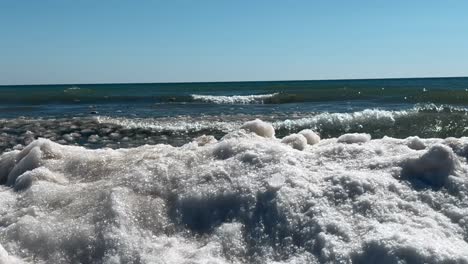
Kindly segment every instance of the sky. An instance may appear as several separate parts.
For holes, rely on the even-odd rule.
[[[257,1],[193,0],[141,1],[101,0],[0,0],[0,85],[17,84],[167,82],[289,80],[456,76],[468,76],[468,1],[460,0],[435,1],[377,0],[325,0]]]

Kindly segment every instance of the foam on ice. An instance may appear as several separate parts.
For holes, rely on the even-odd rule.
[[[302,151],[291,148],[292,141],[276,139],[266,123],[255,121],[217,141],[209,136],[201,137],[181,147],[165,145],[149,145],[128,149],[106,149],[90,150],[80,147],[62,145],[41,139],[34,141],[21,151],[11,151],[0,156],[0,200],[0,262],[51,263],[283,263],[468,263],[468,181],[465,155],[468,148],[468,138],[432,139],[403,139],[385,138],[372,140],[366,135],[347,135],[340,139],[323,139],[315,145],[306,145],[307,137],[303,135],[291,135],[293,139],[301,138]],[[426,147],[408,147],[417,141]]]

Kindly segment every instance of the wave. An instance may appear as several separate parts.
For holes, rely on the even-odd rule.
[[[175,118],[130,118],[98,117],[99,122],[117,124],[129,128],[144,128],[159,132],[182,133],[212,133],[219,135],[235,130],[244,122],[256,118],[272,120],[273,127],[278,130],[279,135],[298,132],[300,130],[309,128],[319,132],[326,137],[334,137],[343,133],[356,132],[369,133],[377,137],[390,136],[399,138],[417,135],[423,137],[445,137],[452,136],[459,137],[468,135],[468,110],[460,107],[444,106],[430,104],[428,105],[419,105],[406,110],[393,111],[376,109],[366,109],[362,111],[347,113],[336,113],[298,114],[293,118],[284,119],[284,117],[271,115],[265,116],[257,116],[241,115],[210,117],[192,117],[188,116]]]
[[[294,119],[288,119],[275,121],[271,123],[276,129],[292,131],[305,128],[322,129],[336,129],[341,128],[346,130],[354,126],[364,126],[368,124],[385,127],[394,125],[395,121],[400,118],[419,114],[419,107],[407,110],[399,111],[392,111],[372,109],[350,113],[334,113],[304,114],[300,114]],[[243,115],[239,116],[203,117],[190,117],[190,116],[174,118],[136,118],[116,117],[100,116],[96,119],[101,123],[110,123],[120,125],[127,128],[141,128],[150,129],[161,132],[165,131],[176,132],[192,132],[204,130],[212,131],[217,130],[224,132],[229,132],[235,130],[244,122],[258,116],[250,116]],[[268,116],[267,119],[276,119],[272,116]],[[227,121],[220,121],[221,119]]]
[[[202,95],[192,94],[191,96],[194,101],[200,101],[209,103],[222,104],[245,104],[260,103],[264,103],[268,99],[272,98],[278,95],[280,93],[274,93],[272,94],[249,95],[242,95],[224,96],[206,95]]]
[[[205,88],[189,89],[189,87],[182,87],[178,93],[173,90],[160,90],[150,87],[143,89],[136,87],[114,87],[110,85],[102,87],[87,86],[79,87],[75,86],[71,87],[63,86],[46,88],[38,87],[20,88],[8,87],[0,89],[0,103],[25,103],[34,104],[57,103],[119,103],[193,103],[234,104],[277,104],[358,101],[376,102],[384,104],[389,103],[401,103],[408,104],[425,103],[448,104],[466,104],[468,100],[468,92],[463,89],[409,89],[402,87],[383,89],[373,87],[369,88],[325,87],[296,89],[285,87],[281,89],[264,87],[260,89],[252,88],[252,95],[241,95],[249,92],[245,86],[239,90],[243,94],[231,95],[214,95],[212,90]],[[224,90],[216,91],[224,94],[233,92],[224,87]],[[21,88],[24,92],[19,92]]]
[[[44,118],[36,119],[24,118],[0,119],[0,152],[15,148],[20,149],[35,138],[44,137],[65,144],[77,144],[92,148],[108,147],[113,148],[132,147],[147,144],[156,144],[161,143],[180,146],[188,142],[192,139],[204,135],[212,135],[219,139],[242,126],[244,122],[257,118],[270,122],[276,130],[276,135],[280,138],[292,133],[296,133],[304,129],[311,129],[317,132],[324,138],[337,137],[345,133],[368,133],[374,138],[381,138],[387,136],[398,138],[405,138],[411,136],[417,136],[425,138],[468,137],[468,109],[457,107],[433,105],[420,105],[409,109],[396,111],[376,109],[369,109],[348,113],[297,113],[293,115],[249,115],[245,114],[209,116],[184,116],[161,118],[147,118],[99,116],[91,118],[64,118],[54,119]]]
[[[63,91],[66,92],[71,92],[79,90],[81,90],[81,88],[77,86],[73,86],[68,88],[67,88]]]
[[[398,118],[417,114],[419,110],[415,108],[410,110],[400,111],[392,111],[373,109],[350,113],[321,113],[313,115],[309,114],[299,115],[294,119],[290,119],[280,120],[271,122],[275,129],[282,130],[294,131],[305,128],[310,128],[318,130],[329,129],[348,129],[354,126],[372,124],[376,126],[392,126]],[[230,132],[238,128],[244,122],[253,118],[252,116],[241,115],[243,116],[200,117],[190,117],[190,116],[174,118],[137,118],[115,117],[101,116],[97,117],[98,122],[116,124],[128,128],[142,128],[149,129],[160,132],[175,132],[184,133],[200,131],[204,130],[209,131],[215,131]],[[275,119],[275,117],[269,116],[268,119]]]
[[[233,119],[232,121],[219,121],[219,118],[212,119],[208,117],[202,118],[204,119],[189,116],[183,117],[164,119],[166,118],[133,118],[117,117],[99,116],[95,119],[100,123],[105,124],[109,123],[118,125],[127,128],[135,129],[139,128],[148,129],[159,132],[183,133],[187,133],[205,131],[212,131],[217,130],[226,133],[233,130],[243,122],[241,121]]]

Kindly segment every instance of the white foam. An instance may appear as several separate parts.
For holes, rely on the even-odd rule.
[[[148,145],[130,149],[108,149],[90,150],[74,146],[64,146],[45,140],[36,140],[21,151],[8,152],[0,156],[0,179],[18,190],[0,185],[0,260],[20,259],[27,263],[246,263],[374,263],[379,261],[389,263],[468,263],[468,180],[463,149],[468,145],[468,138],[444,140],[440,139],[419,139],[427,148],[419,151],[408,148],[408,140],[388,138],[370,140],[363,144],[343,144],[334,139],[322,139],[319,144],[297,151],[274,137],[264,137],[238,130],[217,141],[204,137],[178,148],[167,145]],[[21,179],[30,178],[26,185]]]
[[[66,92],[71,92],[76,91],[81,89],[81,88],[74,86],[72,87],[67,88],[63,91]]]
[[[365,110],[351,113],[323,113],[291,120],[274,121],[272,125],[276,130],[285,129],[293,131],[299,128],[308,128],[316,131],[321,130],[335,130],[340,129],[347,131],[353,127],[357,126],[364,128],[369,125],[383,127],[390,127],[394,125],[396,118],[416,114],[419,109],[413,109],[406,111],[391,111],[372,109]],[[224,116],[221,118],[195,118],[187,116],[180,116],[176,118],[119,118],[103,116],[96,117],[96,120],[101,123],[107,123],[119,125],[128,128],[139,128],[150,129],[154,131],[169,131],[178,133],[193,132],[208,130],[216,130],[226,132],[232,132],[238,129],[243,123],[245,116],[234,116]]]
[[[138,128],[150,129],[159,132],[163,131],[180,132],[184,133],[187,132],[193,132],[217,129],[226,132],[233,131],[243,124],[242,123],[233,121],[206,120],[194,119],[187,117],[181,117],[174,119],[163,119],[143,118],[139,119],[135,118],[118,118],[102,116],[96,118],[99,123],[107,123],[114,124],[133,129]]]
[[[328,129],[332,130],[338,128],[346,130],[354,126],[360,126],[365,127],[369,125],[384,127],[391,127],[395,123],[395,119],[401,117],[416,114],[418,109],[405,110],[399,111],[391,111],[375,109],[364,109],[366,110],[350,113],[323,113],[309,117],[305,117],[292,120],[278,121],[272,124],[277,129],[283,128],[292,130],[298,127],[310,128],[315,130],[318,129]]]
[[[199,101],[210,103],[221,104],[243,104],[262,103],[267,99],[271,98],[279,94],[277,93],[273,93],[271,94],[249,95],[240,95],[226,96],[204,95],[199,95],[195,94],[191,95],[194,100]]]

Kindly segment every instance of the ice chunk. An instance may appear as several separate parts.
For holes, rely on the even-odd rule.
[[[316,133],[313,131],[309,129],[305,129],[299,132],[299,134],[303,135],[307,140],[307,144],[313,145],[319,143],[320,139],[320,136]]]
[[[269,180],[267,182],[268,188],[271,190],[275,191],[279,190],[283,186],[285,182],[285,177],[280,174],[273,174]]]
[[[24,262],[17,258],[13,256],[10,256],[7,251],[3,248],[1,244],[0,245],[0,264],[20,264],[24,263]]]
[[[422,141],[419,137],[415,136],[416,137],[409,137],[406,139],[406,143],[409,148],[416,150],[421,150],[426,148],[425,144]]]
[[[194,140],[197,144],[199,146],[204,146],[208,144],[213,144],[217,142],[217,139],[213,136],[202,135],[202,136],[195,138]]]
[[[280,141],[283,143],[289,145],[293,148],[299,150],[304,150],[307,144],[307,139],[301,134],[292,134],[285,137]]]
[[[452,149],[447,146],[439,144],[433,146],[419,158],[409,159],[403,162],[402,169],[402,176],[411,179],[418,179],[434,187],[442,187],[446,182],[449,175],[454,175],[459,168],[460,165]]]
[[[15,183],[17,178],[22,174],[27,171],[32,170],[40,166],[41,159],[42,153],[39,146],[36,146],[31,149],[26,148],[17,156],[19,156],[25,153],[26,153],[23,158],[18,161],[14,166],[8,175],[7,184],[11,186]]]
[[[8,176],[12,169],[13,169],[16,162],[17,155],[20,151],[12,151],[10,152],[4,153],[4,154],[0,156],[0,184],[4,184],[7,182]]]
[[[370,141],[371,137],[369,134],[363,133],[351,133],[349,134],[345,134],[339,137],[337,141],[341,143],[346,143],[350,144],[355,143],[364,143]]]
[[[98,142],[100,139],[99,135],[91,135],[88,137],[88,141],[94,143]]]
[[[241,129],[243,129],[247,131],[252,132],[260,136],[270,138],[274,137],[275,133],[275,131],[272,125],[261,120],[257,119],[255,119],[255,120],[244,123],[241,127]]]
[[[66,134],[62,135],[62,138],[66,141],[70,142],[74,140],[74,137],[70,134]]]
[[[67,182],[67,180],[63,175],[51,172],[51,171],[44,167],[40,167],[29,171],[28,171],[17,177],[15,182],[14,185],[14,189],[17,190],[21,190],[27,188],[31,186],[32,182],[39,180],[43,180],[56,183],[63,184]]]
[[[231,157],[235,154],[234,151],[234,147],[232,142],[228,141],[222,141],[218,143],[213,150],[213,155],[219,159],[227,159]]]

